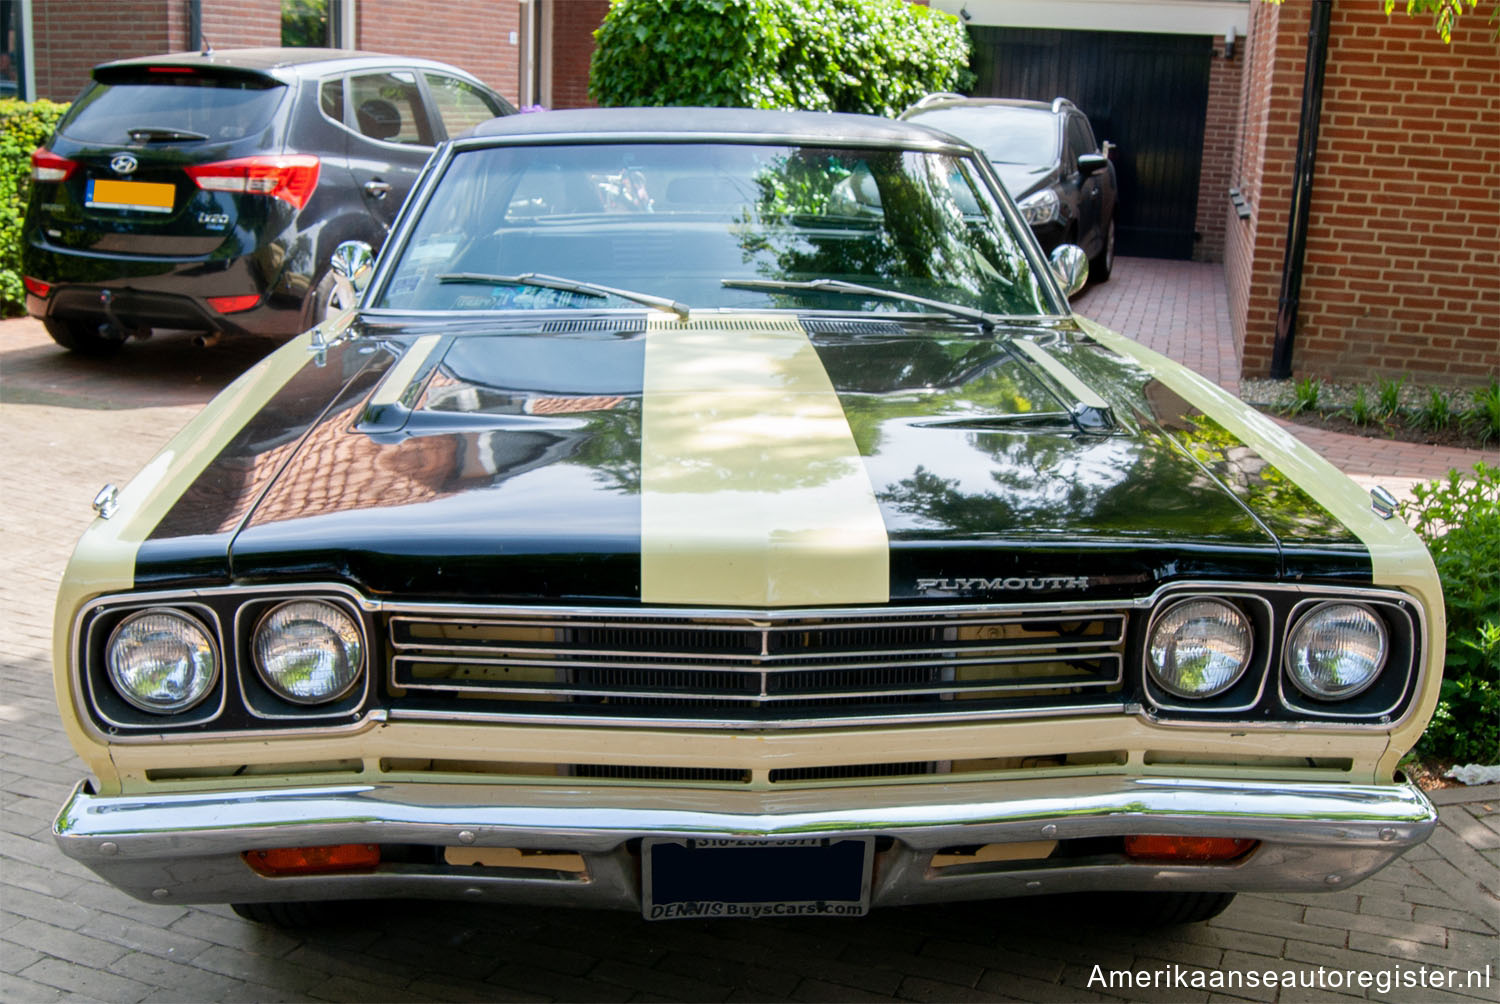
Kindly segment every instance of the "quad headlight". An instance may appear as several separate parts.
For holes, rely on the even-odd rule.
[[[136,708],[153,713],[168,714],[187,710],[202,701],[212,689],[220,672],[219,656],[212,634],[199,620],[181,611],[167,608],[153,608],[133,613],[118,624],[106,644],[105,659],[109,680],[121,697]]]
[[[1146,652],[1147,667],[1153,679],[1167,691],[1179,697],[1201,699],[1215,696],[1229,689],[1238,681],[1248,667],[1253,649],[1252,631],[1248,619],[1240,609],[1225,601],[1209,598],[1196,598],[1178,602],[1165,609],[1152,628]]]
[[[1310,697],[1326,700],[1348,698],[1362,692],[1374,683],[1386,661],[1389,648],[1387,630],[1381,618],[1365,606],[1351,603],[1329,602],[1314,607],[1296,622],[1289,637],[1286,656],[1288,674],[1295,686]]]
[[[251,649],[256,668],[267,686],[280,697],[297,704],[316,704],[335,700],[348,692],[358,679],[363,667],[363,646],[361,632],[354,618],[340,606],[323,600],[292,600],[276,606],[262,618],[252,638]]]

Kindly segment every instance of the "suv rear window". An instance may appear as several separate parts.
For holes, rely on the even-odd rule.
[[[124,145],[131,142],[130,130],[179,131],[201,135],[211,140],[233,140],[257,133],[270,123],[286,92],[283,84],[263,78],[209,76],[189,71],[153,73],[149,79],[131,78],[94,83],[74,105],[59,126],[59,133],[79,143]]]

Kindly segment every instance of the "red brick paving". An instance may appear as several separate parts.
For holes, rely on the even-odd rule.
[[[1223,266],[1218,264],[1134,258],[1118,258],[1110,282],[1090,288],[1072,302],[1076,311],[1184,364],[1234,393],[1238,391],[1239,361],[1235,351],[1229,317]],[[1478,461],[1500,465],[1500,449],[1468,450],[1409,443],[1338,433],[1277,420],[1308,445],[1366,487],[1379,483],[1399,496],[1408,493],[1411,483],[1442,477],[1451,469],[1471,470]]]
[[[1238,393],[1240,367],[1231,328],[1223,266],[1219,264],[1118,257],[1109,283],[1088,288],[1072,301],[1074,310],[1183,364],[1234,393]]]

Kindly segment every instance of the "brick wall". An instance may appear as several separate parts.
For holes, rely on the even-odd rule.
[[[515,103],[519,99],[520,22],[519,4],[514,0],[488,0],[484,3],[459,3],[446,0],[359,0],[356,16],[357,45],[359,49],[440,60],[465,69]],[[564,0],[556,6],[566,8],[574,6],[573,0]],[[517,32],[517,43],[511,43],[511,32]]]
[[[1200,236],[1194,247],[1194,259],[1201,261],[1222,261],[1224,257],[1227,220],[1224,213],[1228,189],[1233,183],[1236,139],[1240,123],[1241,87],[1246,63],[1243,46],[1238,46],[1232,58],[1225,58],[1222,38],[1215,41],[1215,53],[1211,62],[1195,229]]]
[[[281,43],[281,17],[280,0],[202,0],[202,31],[205,39],[215,48],[278,47]],[[185,9],[186,5],[182,0],[164,0],[169,10],[180,16],[182,41],[174,44],[176,48],[186,47],[189,30]]]
[[[1433,35],[1429,21],[1397,14],[1388,20],[1374,4],[1339,4],[1333,8],[1320,138],[1293,366],[1295,374],[1350,379],[1406,374],[1422,382],[1477,384],[1500,375],[1500,206],[1487,182],[1500,122],[1500,58],[1483,15],[1464,16],[1449,46]],[[1232,313],[1242,314],[1244,374],[1257,377],[1269,372],[1290,199],[1306,40],[1307,4],[1276,8],[1252,3],[1252,61],[1240,182],[1256,213],[1251,221],[1232,221],[1227,259]]]
[[[92,66],[108,60],[157,53],[185,47],[186,38],[170,35],[168,6],[161,0],[33,0],[32,20],[35,37],[33,51],[37,96],[58,101],[71,101],[88,81]]]
[[[601,24],[609,8],[609,0],[555,0],[549,4],[552,17],[552,93],[550,107],[559,109],[595,106],[588,96],[589,63],[595,47],[593,33]]]

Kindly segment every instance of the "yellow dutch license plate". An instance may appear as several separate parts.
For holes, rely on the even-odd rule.
[[[85,204],[90,208],[119,209],[163,213],[171,213],[175,200],[176,189],[174,184],[115,180],[111,179],[89,179]]]

